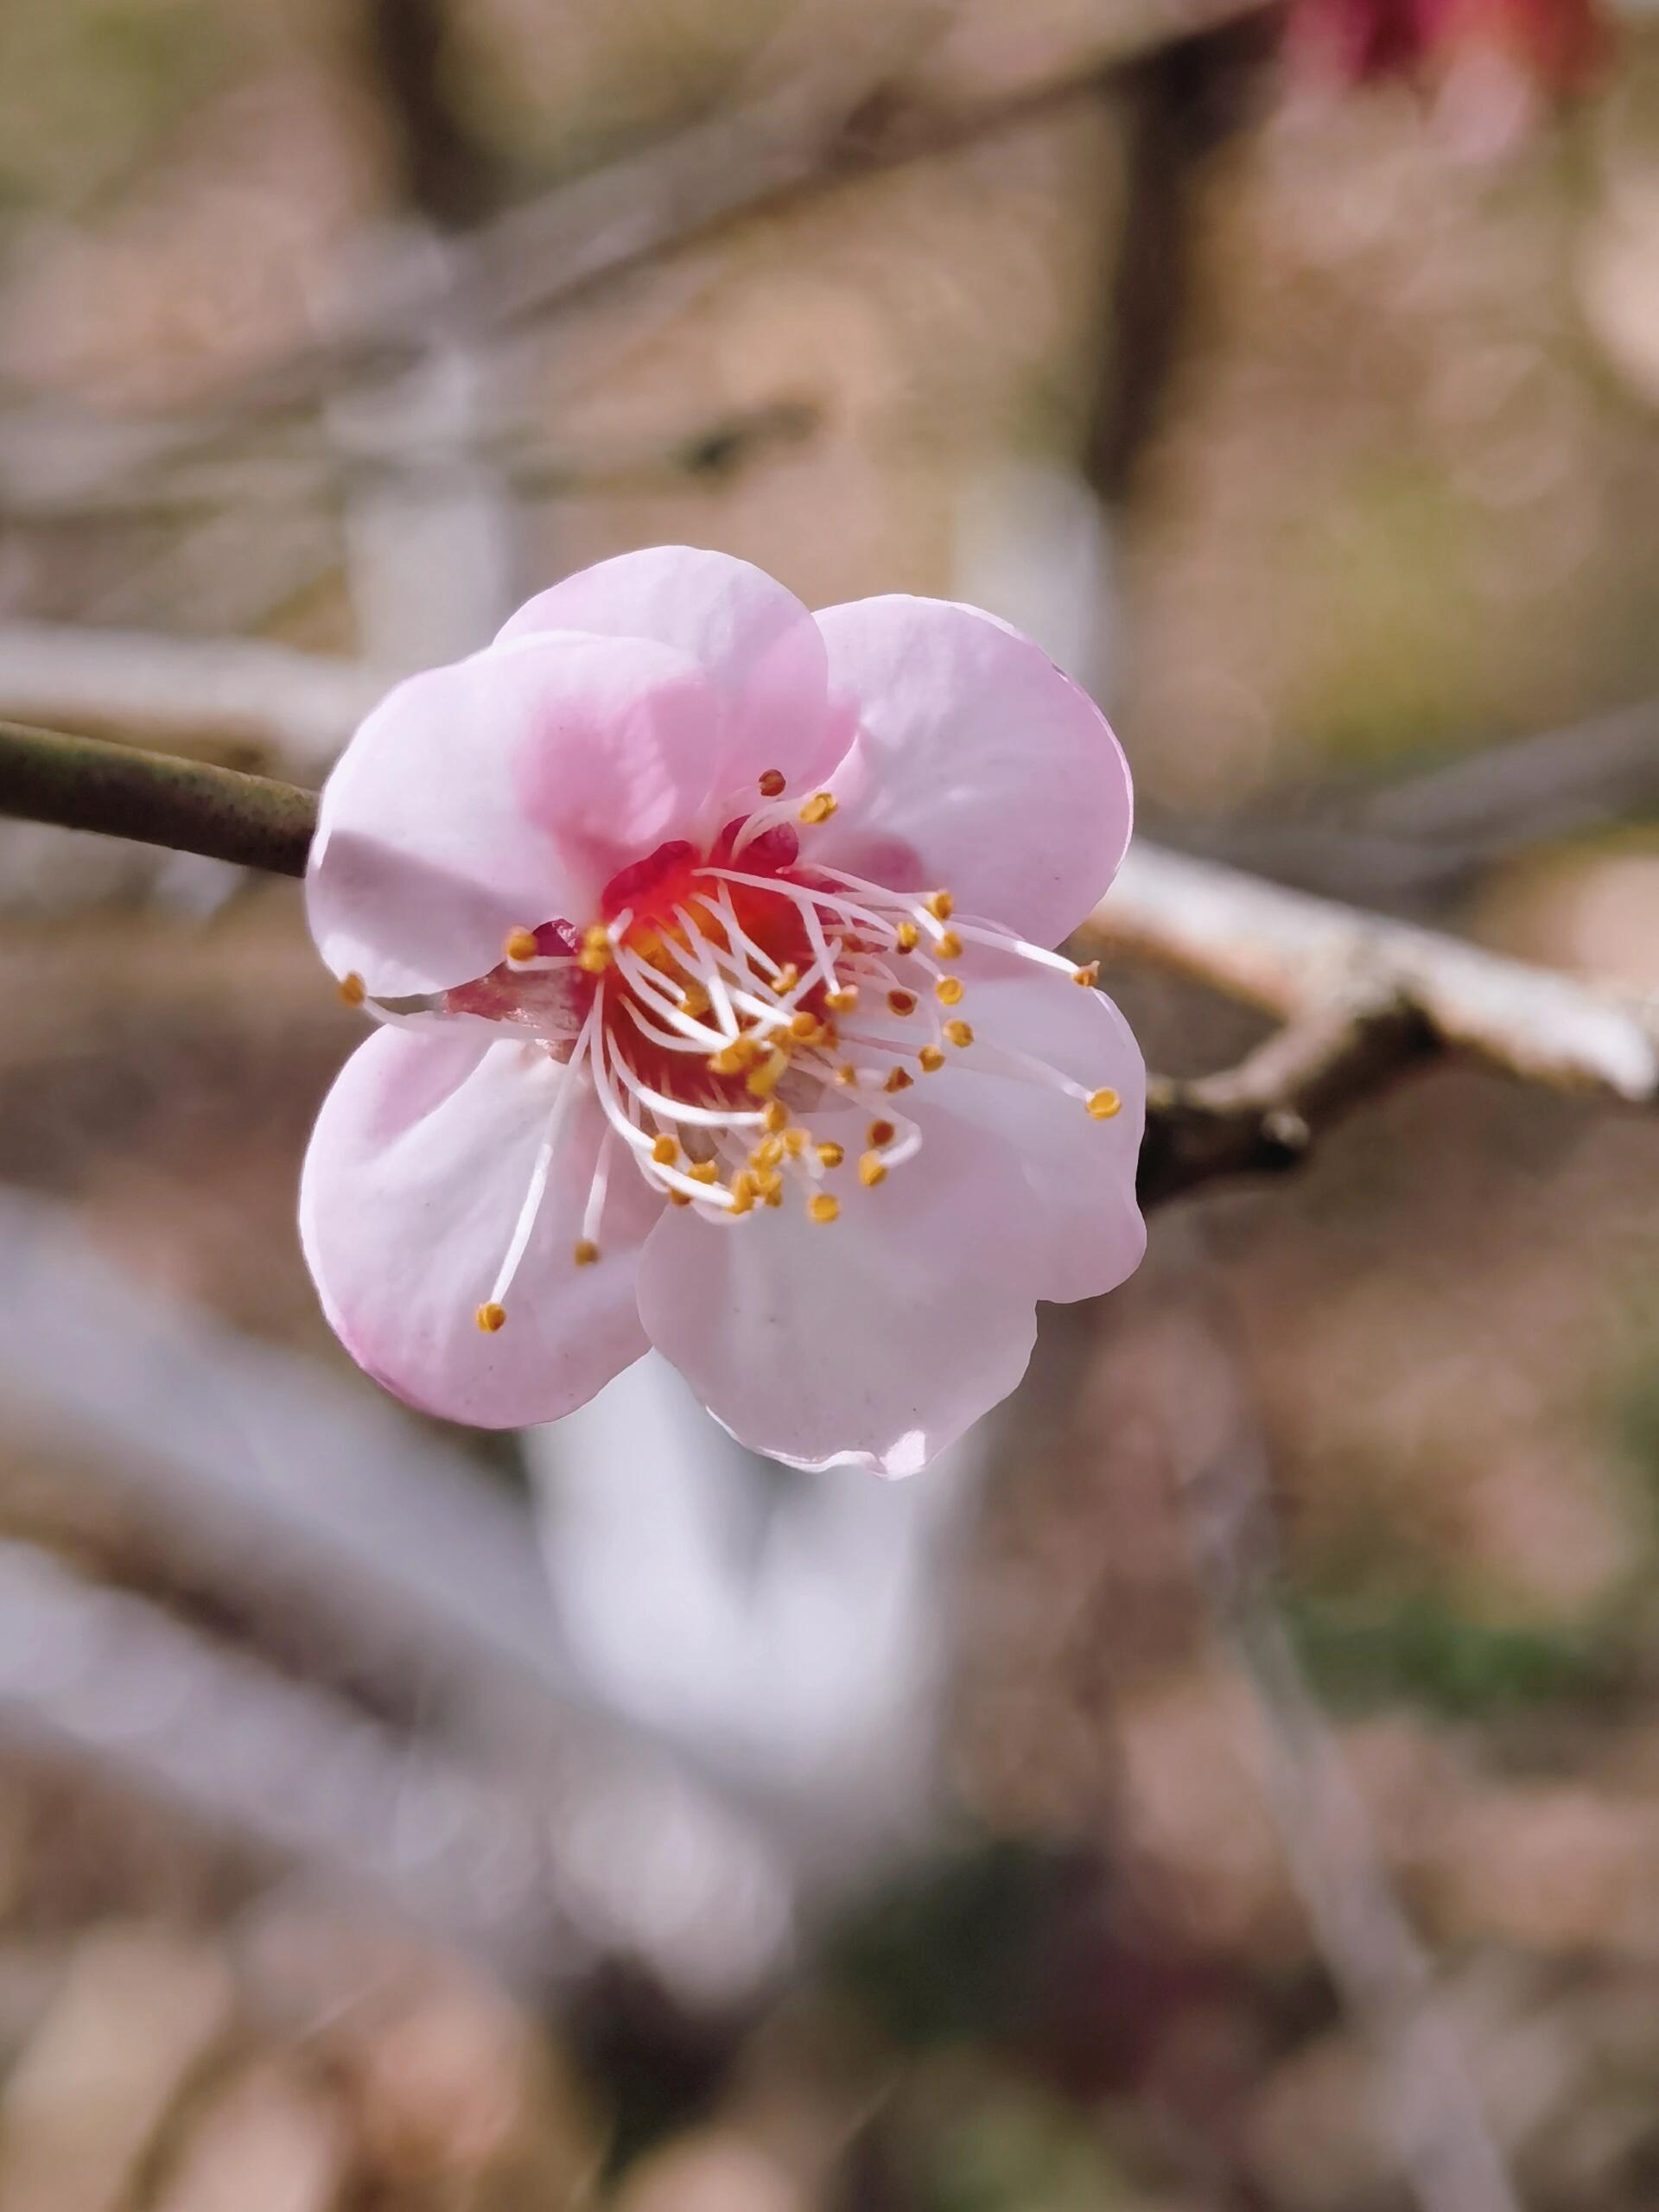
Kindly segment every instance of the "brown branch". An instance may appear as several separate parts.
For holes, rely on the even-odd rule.
[[[134,839],[278,874],[302,876],[315,823],[316,796],[296,786],[203,761],[184,760],[102,740],[0,721],[0,812],[31,821]]]
[[[1110,893],[1081,933],[1107,949],[1173,969],[1275,1016],[1282,1027],[1234,1069],[1190,1082],[1154,1081],[1141,1179],[1147,1201],[1158,1202],[1220,1177],[1288,1167],[1339,1115],[1440,1052],[1465,1052],[1522,1080],[1652,1106],[1659,1103],[1659,999],[1630,996],[1502,957],[1446,936],[1301,893],[1141,842],[1135,846]],[[153,842],[277,873],[302,876],[315,820],[315,795],[287,783],[83,736],[0,722],[0,813]]]

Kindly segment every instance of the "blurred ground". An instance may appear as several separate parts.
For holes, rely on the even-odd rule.
[[[9,1732],[0,1768],[0,2203],[10,2212],[271,2212],[613,2203],[630,2212],[775,2212],[818,2204],[938,2212],[1373,2212],[1414,2201],[1390,2110],[1388,2012],[1341,1989],[1297,1853],[1338,1840],[1335,1880],[1370,1897],[1377,1859],[1425,1945],[1486,2119],[1528,2207],[1639,2212],[1659,2195],[1659,1616],[1652,1595],[1659,1459],[1659,1132],[1470,1073],[1438,1073],[1355,1119],[1302,1176],[1162,1217],[1146,1273],[1106,1309],[1053,1312],[950,1578],[946,1815],[928,1845],[736,2005],[664,1999],[625,1959],[563,1969],[452,1948],[84,1756]],[[1089,517],[1064,583],[1151,809],[1211,830],[1659,694],[1656,41],[1637,28],[1605,91],[1495,159],[1459,152],[1402,87],[1324,105],[1218,54],[1232,127],[1182,136],[1144,70],[1038,100],[950,148],[794,195],[515,333],[488,385],[512,430],[515,555],[525,586],[626,544],[683,537],[760,559],[816,603],[871,589],[955,590],[1025,549],[1024,589],[1043,594],[1043,548]],[[130,424],[208,399],[304,338],[319,302],[350,288],[365,228],[403,216],[410,170],[360,19],[330,0],[29,1],[0,20],[1,454],[71,401]],[[16,856],[0,929],[0,1177],[54,1203],[138,1285],[342,1372],[294,1247],[291,1197],[310,1114],[356,1029],[321,983],[291,886],[130,876],[67,842]],[[0,595],[10,615],[365,650],[361,517],[347,492],[275,499],[253,469],[188,512],[16,493],[0,524]],[[492,5],[445,19],[459,143],[449,205],[512,198],[711,115],[826,32],[763,7]],[[428,1694],[360,1644],[213,1580],[73,1427],[0,1408],[0,1535],[150,1599],[212,1653],[252,1651],[363,1722],[402,1725]],[[1535,958],[1658,982],[1659,836],[1641,820],[1509,852],[1459,887],[1447,918]],[[1273,1507],[1265,1578],[1366,1813],[1357,1855],[1313,1769],[1286,1771],[1192,1507],[1239,1465]],[[1091,12],[1078,4],[907,22],[849,10],[824,48],[893,35],[906,84],[1023,83]],[[1236,1011],[1129,976],[1121,993],[1160,1066],[1221,1065],[1252,1033]],[[1170,330],[1147,337],[1128,280],[1153,197]],[[448,1438],[483,1492],[522,1494],[512,1455]],[[1170,348],[1145,411],[1125,408],[1133,346]],[[136,1405],[130,1456],[155,1450],[168,1409]]]

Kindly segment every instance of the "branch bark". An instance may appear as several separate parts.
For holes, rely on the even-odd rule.
[[[1521,1080],[1653,1108],[1659,1105],[1659,998],[1629,995],[1502,957],[1455,938],[1294,891],[1140,842],[1079,937],[1102,949],[1172,969],[1275,1016],[1282,1027],[1234,1069],[1188,1082],[1154,1079],[1141,1174],[1144,1198],[1154,1204],[1224,1176],[1288,1168],[1341,1114],[1437,1054],[1464,1052]],[[302,876],[315,821],[316,795],[288,783],[92,738],[0,721],[0,813],[148,842],[283,874]]]

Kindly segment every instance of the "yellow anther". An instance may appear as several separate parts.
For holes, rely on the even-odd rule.
[[[896,1126],[888,1119],[871,1120],[867,1130],[867,1141],[873,1147],[885,1147],[893,1141],[896,1135]]]
[[[786,787],[786,779],[781,771],[772,768],[763,772],[758,779],[758,788],[762,797],[773,800],[781,796]]]
[[[887,1004],[890,1010],[895,1016],[905,1017],[913,1013],[918,1003],[917,995],[912,991],[902,988],[888,990]]]
[[[608,931],[602,924],[593,924],[585,931],[582,948],[577,956],[578,965],[587,973],[601,974],[613,964],[613,954]]]
[[[888,1094],[893,1094],[912,1086],[913,1079],[906,1070],[900,1066],[896,1066],[891,1070],[883,1084],[883,1088]]]
[[[782,1102],[774,1099],[768,1102],[762,1114],[762,1124],[768,1133],[774,1135],[781,1134],[788,1123],[788,1112]]]
[[[785,1180],[773,1166],[755,1166],[751,1171],[753,1185],[757,1194],[768,1204],[776,1204],[781,1197]]]
[[[597,1262],[601,1255],[599,1245],[591,1240],[584,1238],[577,1241],[573,1247],[573,1261],[577,1267],[589,1266]]]
[[[343,1003],[350,1007],[360,1007],[364,1002],[367,995],[364,978],[353,970],[341,979],[338,985],[338,995]]]
[[[925,1072],[936,1072],[944,1066],[945,1059],[944,1052],[936,1045],[930,1043],[920,1048],[918,1054],[918,1062]]]
[[[938,956],[944,959],[954,959],[959,957],[963,950],[963,941],[959,934],[951,930],[946,930],[936,942],[934,949]]]
[[[918,943],[919,932],[916,925],[909,920],[902,920],[895,926],[895,950],[900,953],[908,953],[913,950]]]
[[[821,1026],[817,1017],[803,1008],[791,1017],[789,1026],[790,1034],[798,1040],[804,1042],[817,1039],[821,1033]]]
[[[780,1208],[782,1204],[784,1185],[781,1178],[778,1178],[765,1193],[764,1203],[772,1208]]]
[[[679,1148],[677,1141],[671,1135],[665,1134],[658,1136],[652,1146],[651,1157],[656,1164],[671,1166],[678,1158]]]
[[[817,1192],[809,1199],[807,1211],[810,1219],[818,1224],[831,1224],[837,1218],[840,1210],[839,1201],[829,1192]]]
[[[944,1024],[944,1033],[951,1044],[960,1048],[966,1048],[975,1042],[975,1033],[970,1024],[962,1018],[955,1018]]]
[[[850,1013],[855,1009],[859,1001],[859,994],[856,986],[846,986],[825,994],[823,1003],[830,1012],[837,1014]]]
[[[791,1127],[783,1133],[782,1141],[785,1152],[791,1159],[803,1156],[810,1140],[810,1131],[802,1127]]]
[[[728,1186],[732,1195],[732,1202],[729,1211],[734,1215],[743,1215],[753,1210],[755,1201],[755,1187],[753,1177],[747,1171],[741,1171],[734,1176]]]
[[[1099,975],[1100,963],[1096,960],[1078,967],[1074,970],[1072,979],[1077,985],[1086,988],[1092,987],[1096,982]]]
[[[752,1166],[761,1170],[774,1169],[785,1156],[785,1144],[782,1135],[767,1135],[754,1147],[749,1156]]]
[[[964,986],[961,978],[954,976],[945,976],[939,978],[935,986],[935,995],[941,1003],[949,1006],[958,1004],[964,995]]]
[[[846,1089],[856,1086],[859,1072],[856,1067],[849,1064],[842,1064],[836,1069],[833,1079],[837,1085]]]
[[[679,1011],[692,1018],[700,1018],[709,1011],[711,1003],[709,995],[700,984],[691,983],[683,990],[679,1002]]]
[[[782,1050],[774,1048],[760,1065],[752,1069],[746,1079],[746,1088],[751,1095],[760,1097],[768,1096],[788,1068],[788,1057]]]
[[[690,1194],[677,1188],[669,1190],[667,1194],[670,1204],[678,1207],[688,1207],[693,1203]]]
[[[707,1065],[711,1072],[722,1076],[734,1076],[752,1066],[760,1049],[751,1037],[744,1035],[736,1038],[708,1059]]]
[[[1100,1088],[1091,1094],[1086,1102],[1088,1113],[1094,1118],[1103,1120],[1116,1116],[1121,1109],[1122,1102],[1119,1094],[1110,1088]]]
[[[705,1185],[713,1185],[719,1179],[717,1167],[713,1161],[698,1161],[689,1164],[684,1172],[690,1179]]]
[[[885,1179],[888,1172],[886,1164],[876,1151],[868,1151],[861,1157],[858,1172],[861,1183],[867,1188],[874,1188]]]
[[[795,963],[785,963],[773,980],[771,988],[779,996],[785,995],[796,988],[800,979],[800,970]]]
[[[480,1305],[477,1309],[475,1317],[478,1327],[485,1333],[496,1333],[505,1325],[507,1313],[502,1305],[491,1301]]]
[[[509,931],[504,942],[504,956],[510,962],[525,963],[537,957],[539,947],[534,932],[528,928],[518,927]]]
[[[928,912],[939,922],[948,921],[954,910],[954,899],[949,890],[940,889],[929,895],[924,902]]]
[[[829,1141],[818,1142],[815,1148],[817,1159],[824,1168],[832,1169],[842,1164],[845,1155],[843,1147],[838,1143]]]
[[[836,810],[837,803],[834,795],[828,791],[820,791],[810,798],[798,810],[798,819],[804,825],[813,826],[828,820]]]

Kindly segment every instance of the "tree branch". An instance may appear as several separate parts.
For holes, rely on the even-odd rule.
[[[125,837],[282,874],[302,875],[315,823],[316,796],[292,785],[201,761],[184,760],[102,740],[0,721],[0,811],[23,819]]]
[[[1497,956],[1458,939],[1297,892],[1140,842],[1080,936],[1103,947],[1174,970],[1275,1016],[1283,1026],[1234,1069],[1188,1082],[1154,1079],[1141,1170],[1143,1197],[1155,1203],[1226,1175],[1287,1168],[1340,1114],[1440,1052],[1465,1052],[1519,1079],[1651,1107],[1659,1105],[1659,1000],[1628,995]],[[279,874],[302,875],[315,820],[316,796],[288,783],[84,736],[0,721],[0,813],[160,844]]]

